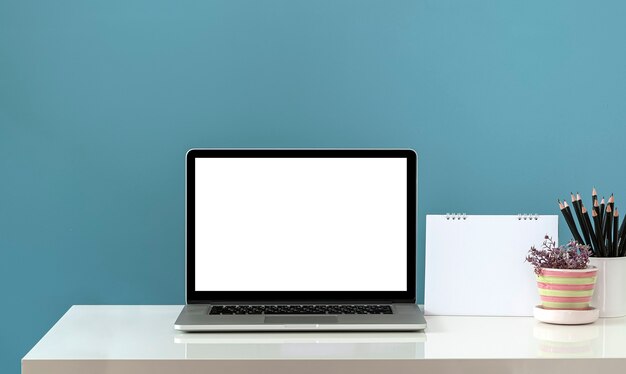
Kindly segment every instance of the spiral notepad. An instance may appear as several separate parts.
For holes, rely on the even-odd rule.
[[[447,214],[445,215],[427,215],[426,222],[425,279],[425,313],[432,315],[532,316],[533,307],[539,302],[532,266],[524,261],[528,251],[532,245],[540,247],[546,234],[558,242],[558,216],[526,214],[510,215],[481,215]]]

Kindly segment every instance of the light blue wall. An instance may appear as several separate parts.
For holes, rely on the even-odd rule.
[[[626,4],[622,1],[527,1],[365,0],[31,1],[1,0],[0,7],[0,291],[1,300],[0,372],[19,372],[19,359],[72,304],[183,304],[184,196],[184,153],[190,147],[412,147],[420,153],[419,214],[419,261],[423,260],[425,213],[557,213],[555,200],[576,189],[588,194],[593,185],[626,201],[626,177],[623,166],[626,129]]]

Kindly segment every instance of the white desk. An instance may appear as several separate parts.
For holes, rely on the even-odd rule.
[[[626,373],[626,319],[601,319],[592,325],[580,326],[559,326],[543,324],[531,318],[515,317],[427,317],[428,327],[425,333],[207,333],[186,334],[175,331],[172,326],[182,306],[73,306],[22,360],[23,374],[122,373],[177,373],[351,373],[541,373]]]

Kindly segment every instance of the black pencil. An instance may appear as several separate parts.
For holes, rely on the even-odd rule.
[[[624,251],[626,251],[625,246],[626,248],[626,237],[625,239],[626,231],[625,233],[626,227],[626,219],[623,218],[622,221],[618,234],[619,239],[618,248],[618,255],[620,256],[624,256]]]
[[[581,213],[582,211],[585,226],[589,233],[592,244],[591,245],[591,251],[596,255],[598,255],[599,251],[598,247],[597,238],[596,236],[587,211],[585,207],[581,203]]]
[[[594,207],[599,207],[599,204],[597,191],[594,186],[592,189],[592,206],[591,204],[592,211]]]
[[[618,255],[621,257],[626,256],[626,234],[622,234],[621,236],[620,234],[620,243],[618,247]]]
[[[594,186],[592,189],[592,206],[594,206],[597,201],[597,192]]]
[[[576,197],[573,201],[574,208],[578,221],[580,227],[585,240],[585,245],[592,246],[590,235],[585,224],[584,220],[582,216],[582,200],[580,194],[577,193]]]
[[[605,224],[605,202],[604,197],[603,197],[600,203],[600,206],[599,217],[602,230],[604,230]]]
[[[592,211],[592,216],[594,223],[597,238],[598,244],[598,253],[599,257],[606,257],[603,240],[602,239],[602,234],[600,224],[599,215],[596,209],[595,209],[593,210]]]
[[[568,207],[566,200],[565,202],[564,200],[562,205],[559,200],[559,205],[561,209],[561,211],[567,223],[574,238],[578,243],[583,244],[583,240],[579,233],[570,210],[569,205]]]
[[[618,247],[618,232],[619,216],[618,209],[614,209],[613,220],[613,233],[612,231],[613,239],[613,248],[614,256],[617,257],[619,256]]]
[[[608,205],[610,205],[612,210],[614,214],[612,215],[615,217],[616,210],[615,205],[615,198],[613,193],[612,193],[608,201]],[[613,239],[613,252],[615,256],[618,256],[618,247],[617,249],[618,243],[614,234]],[[617,222],[616,223],[614,219],[613,226],[613,230],[617,229],[616,225],[619,223],[619,218]]]
[[[572,229],[572,223],[571,218],[567,213],[563,204],[558,198],[557,201],[562,214],[568,226],[572,232],[572,235],[574,235]]]
[[[612,241],[612,233],[613,213],[610,205],[606,205],[606,213],[604,229],[604,235],[606,242],[606,249],[609,257],[611,257],[613,252]]]
[[[596,206],[592,208],[592,217],[594,211],[597,216],[598,216],[598,220],[600,224],[600,230],[601,228],[601,222],[599,212],[599,204],[596,200]],[[598,242],[600,242],[602,238],[602,232],[600,231],[596,231],[596,235]],[[594,223],[594,228],[595,226],[595,221]]]

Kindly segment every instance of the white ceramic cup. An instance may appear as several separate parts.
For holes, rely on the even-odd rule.
[[[600,317],[621,317],[626,316],[626,257],[603,258],[595,257],[590,257],[590,264],[598,268],[597,278],[594,292],[592,298],[591,305],[599,310]]]

